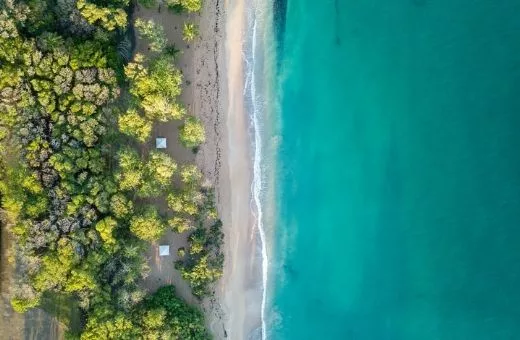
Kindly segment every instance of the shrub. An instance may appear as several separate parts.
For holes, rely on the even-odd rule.
[[[159,239],[164,233],[166,229],[161,217],[159,215],[157,209],[152,206],[147,206],[143,212],[131,218],[130,223],[130,228],[131,232],[135,234],[139,238],[143,240],[151,242]]]
[[[183,40],[187,42],[190,42],[196,39],[199,35],[199,30],[198,26],[192,23],[184,23],[183,30]]]
[[[190,148],[194,148],[205,142],[205,133],[204,128],[199,119],[192,116],[189,116],[184,123],[180,128],[179,138],[181,142],[185,147]]]

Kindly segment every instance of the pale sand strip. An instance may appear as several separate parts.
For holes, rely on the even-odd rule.
[[[227,158],[230,183],[226,185],[222,182],[218,189],[228,188],[230,192],[230,200],[227,208],[221,207],[231,212],[222,216],[231,219],[223,222],[226,227],[226,260],[220,295],[224,310],[227,316],[225,324],[228,339],[239,340],[250,338],[251,331],[260,327],[260,316],[261,294],[260,290],[261,276],[260,266],[261,259],[257,255],[257,243],[251,206],[252,158],[248,130],[249,120],[244,105],[244,71],[243,48],[245,25],[245,5],[243,0],[228,1],[225,51],[227,70],[227,98],[226,119],[227,123],[228,143]]]
[[[224,276],[217,286],[215,299],[208,302],[208,325],[216,339],[244,340],[249,338],[252,331],[260,326],[261,282],[260,259],[257,255],[256,234],[253,227],[254,221],[251,212],[251,192],[252,170],[250,147],[251,143],[248,131],[249,120],[244,105],[243,35],[245,28],[245,5],[243,0],[226,0],[223,6],[219,6],[219,0],[207,0],[204,7],[200,24],[203,42],[210,36],[214,41],[214,51],[201,50],[200,55],[206,55],[207,67],[218,69],[217,83],[219,90],[195,87],[195,111],[205,122],[208,140],[197,156],[197,162],[205,169],[205,173],[216,184],[217,200],[220,215],[224,222],[225,242],[225,258]],[[218,101],[218,112],[209,114],[208,109],[199,110],[198,104],[204,106],[208,96],[213,103],[209,108],[214,108],[214,103]],[[210,29],[206,26],[216,21],[218,24]],[[214,56],[215,63],[211,64],[208,56]],[[197,50],[194,63],[198,63],[199,54]]]

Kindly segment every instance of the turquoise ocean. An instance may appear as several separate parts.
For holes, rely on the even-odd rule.
[[[269,193],[264,195],[264,250],[268,256],[264,314],[265,338],[279,340],[331,339],[376,340],[487,340],[520,339],[520,0],[280,0],[273,4],[272,36],[277,43],[276,62],[270,63],[273,76],[263,82],[263,89],[271,87],[271,113],[265,116],[259,133],[263,134],[262,162],[272,165],[262,176]]]

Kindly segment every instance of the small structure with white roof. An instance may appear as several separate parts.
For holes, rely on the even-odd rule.
[[[159,256],[169,256],[170,254],[170,246],[168,245],[160,245],[159,248]]]
[[[159,149],[166,149],[167,147],[167,139],[164,137],[157,137],[156,140],[156,148]]]

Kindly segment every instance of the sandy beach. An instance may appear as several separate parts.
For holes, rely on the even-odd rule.
[[[244,2],[240,0],[226,1],[223,5],[221,0],[206,1],[200,18],[201,40],[195,47],[194,65],[197,70],[193,92],[193,113],[204,121],[206,127],[207,141],[196,156],[197,164],[203,169],[206,176],[215,186],[218,210],[224,223],[225,243],[225,257],[224,276],[217,285],[215,298],[206,302],[208,326],[216,339],[229,339],[238,340],[256,337],[255,332],[260,326],[260,304],[261,260],[257,255],[256,236],[251,206],[251,190],[252,172],[248,114],[244,108],[243,34],[245,22]]]
[[[150,18],[163,25],[169,40],[183,51],[176,62],[184,77],[184,87],[180,100],[187,108],[189,113],[199,117],[204,123],[206,131],[206,142],[195,155],[177,144],[178,123],[160,123],[154,129],[154,136],[164,136],[170,140],[167,152],[180,162],[196,162],[202,169],[209,184],[215,188],[217,207],[224,226],[225,240],[225,256],[224,277],[216,284],[214,296],[205,300],[202,306],[207,316],[208,326],[215,339],[248,339],[255,336],[260,326],[261,280],[261,258],[257,255],[256,236],[251,208],[251,157],[248,115],[244,107],[244,82],[242,46],[245,21],[244,4],[242,0],[209,0],[204,2],[204,6],[200,14],[178,16],[166,10],[137,8],[135,17]],[[180,277],[180,273],[173,269],[173,263],[176,259],[176,249],[185,245],[187,236],[170,232],[150,248],[148,254],[151,271],[145,283],[147,289],[154,290],[166,283],[174,283],[180,295],[190,303],[197,304],[186,283]],[[189,45],[182,41],[182,25],[185,20],[198,23],[201,36]],[[158,244],[173,244],[170,258],[158,258]],[[148,54],[144,41],[137,39],[136,52]],[[150,142],[148,149],[155,147]]]

